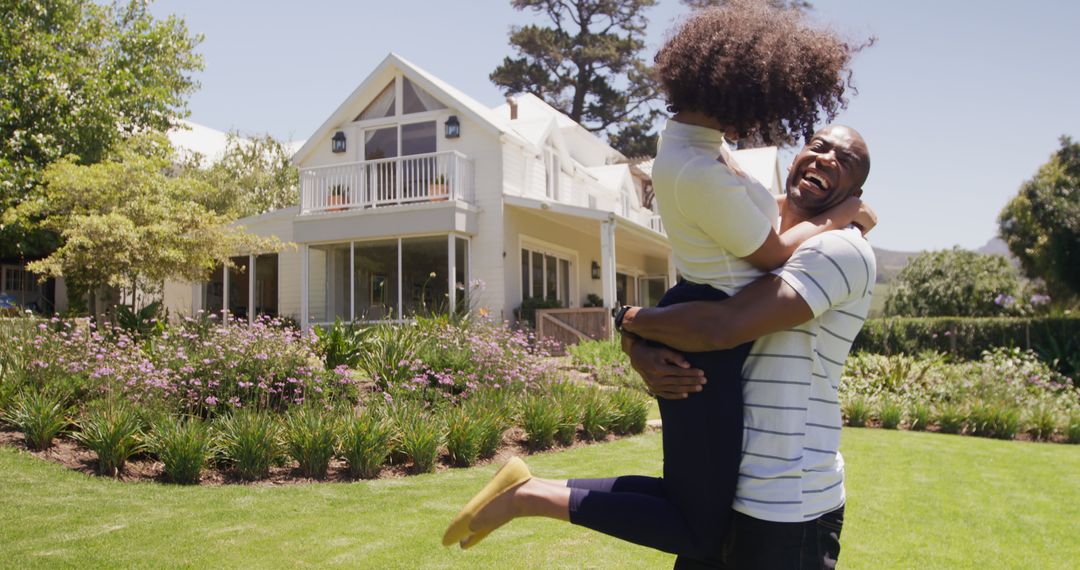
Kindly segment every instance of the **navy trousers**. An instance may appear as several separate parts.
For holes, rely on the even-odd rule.
[[[700,392],[680,400],[658,399],[663,426],[663,478],[630,476],[602,479],[572,479],[567,484],[571,487],[570,522],[628,541],[679,555],[676,567],[709,567],[720,557],[723,539],[729,525],[743,442],[742,367],[752,345],[748,343],[730,350],[685,354],[691,365],[704,371],[708,381]],[[726,294],[709,286],[681,281],[666,293],[660,302],[660,306],[699,300],[723,300]]]

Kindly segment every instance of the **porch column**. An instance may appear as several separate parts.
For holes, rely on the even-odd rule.
[[[448,254],[448,270],[447,274],[448,286],[448,309],[449,315],[454,315],[456,310],[456,259],[455,234],[450,233],[447,240]]]
[[[222,321],[223,324],[228,324],[229,306],[229,294],[230,284],[229,269],[227,265],[223,263],[223,280]]]
[[[617,302],[616,285],[615,227],[616,229],[616,222],[612,217],[601,223],[600,237],[601,241],[601,275],[602,297],[604,307],[609,308],[615,307]]]
[[[255,274],[256,268],[256,256],[252,254],[253,255],[249,255],[249,273],[248,277],[249,297],[248,315],[249,325],[254,323],[255,317],[255,300],[256,278]]]
[[[355,242],[350,241],[349,258],[349,294],[350,302],[349,321],[351,322],[355,320]]]
[[[677,270],[675,265],[673,252],[669,251],[667,255],[667,288],[673,287],[677,281]]]
[[[308,329],[309,311],[309,246],[305,244],[300,244],[301,284],[300,315],[300,323],[301,330],[305,331]]]

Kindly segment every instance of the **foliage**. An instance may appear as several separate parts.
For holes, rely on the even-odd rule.
[[[1080,443],[1080,413],[1073,413],[1068,419],[1065,431],[1067,443],[1075,444]]]
[[[967,424],[970,431],[973,435],[1001,439],[1012,439],[1020,429],[1020,411],[1015,405],[1004,402],[981,402],[972,406],[968,413]]]
[[[342,365],[354,367],[359,363],[365,348],[365,336],[359,326],[355,322],[343,323],[339,316],[329,328],[325,329],[317,325],[312,329],[316,339],[315,350],[325,363],[327,370],[332,370]]]
[[[381,468],[387,461],[393,446],[394,428],[382,413],[373,409],[368,409],[345,421],[339,444],[339,452],[346,462],[350,477],[368,479],[378,477]]]
[[[1003,209],[998,218],[999,230],[1010,250],[1020,261],[1025,273],[1030,277],[1043,279],[1055,297],[1080,296],[1080,143],[1076,143],[1064,135],[1060,140],[1060,147],[1032,178],[1024,183],[1017,194]]]
[[[534,328],[536,327],[536,310],[540,309],[557,308],[562,307],[561,301],[553,299],[547,299],[539,297],[531,297],[523,300],[519,308],[515,310],[515,316],[519,319],[524,321]]]
[[[767,3],[774,8],[783,9],[806,10],[811,10],[813,6],[811,2],[804,0],[767,0]],[[682,0],[683,4],[689,6],[694,9],[702,9],[714,6],[723,6],[728,0]]]
[[[533,93],[592,132],[607,132],[612,145],[628,156],[655,155],[656,135],[651,129],[660,112],[652,106],[657,97],[657,89],[649,67],[641,55],[646,46],[644,37],[647,20],[643,12],[657,2],[650,0],[510,0],[516,10],[529,10],[546,18],[550,26],[529,25],[512,27],[509,41],[518,57],[506,57],[489,78],[508,94]]]
[[[528,395],[522,404],[522,426],[526,433],[529,448],[533,450],[544,450],[552,447],[562,419],[562,414],[559,406],[550,394],[537,392]]]
[[[281,460],[283,456],[280,425],[273,416],[264,411],[243,409],[218,418],[214,426],[220,443],[221,457],[233,470],[240,479],[251,481],[267,477],[271,466]]]
[[[144,449],[142,423],[139,416],[131,406],[123,401],[105,403],[91,407],[77,423],[79,429],[72,435],[75,439],[95,453],[98,459],[96,470],[99,475],[119,476],[127,460],[133,455]]]
[[[910,412],[910,429],[914,431],[925,431],[929,425],[932,412],[931,406],[927,403],[923,402],[916,402],[912,404]]]
[[[966,413],[960,405],[952,403],[945,403],[938,408],[936,421],[942,433],[953,434],[957,434],[962,433],[966,419]]]
[[[4,413],[5,420],[19,429],[24,435],[27,446],[35,450],[45,450],[52,446],[52,440],[69,426],[68,408],[64,397],[44,390],[30,390],[22,393]]]
[[[441,419],[438,415],[416,403],[399,404],[393,415],[395,419],[398,431],[398,447],[411,462],[415,473],[426,473],[434,471],[439,452],[445,440],[445,428]]]
[[[1046,440],[1051,438],[1055,432],[1059,424],[1057,411],[1052,407],[1046,404],[1042,404],[1031,410],[1027,419],[1028,432],[1035,440]]]
[[[464,407],[479,429],[478,456],[484,458],[493,456],[502,443],[503,435],[513,422],[515,402],[511,398],[510,391],[488,389],[474,394],[464,403]]]
[[[566,351],[570,355],[575,366],[580,371],[589,373],[596,382],[603,385],[636,388],[640,390],[644,389],[644,383],[637,374],[633,372],[628,355],[623,352],[619,338],[584,341],[566,347]]]
[[[182,20],[172,16],[162,20],[153,19],[147,2],[118,2],[106,5],[86,0],[0,1],[4,24],[0,29],[0,57],[5,72],[0,75],[0,192],[0,213],[21,203],[40,201],[44,196],[39,185],[41,172],[65,156],[77,156],[79,165],[99,163],[118,140],[131,133],[170,129],[186,111],[186,99],[198,86],[193,74],[202,69],[202,58],[194,51],[202,37],[191,35]],[[29,217],[0,223],[0,258],[46,256],[58,244]]]
[[[163,462],[165,476],[170,482],[180,484],[198,484],[203,469],[207,463],[216,454],[216,446],[206,423],[196,417],[182,417],[164,416],[155,422],[146,439],[148,449]]]
[[[195,200],[209,210],[232,219],[244,218],[299,204],[298,182],[299,176],[297,167],[291,163],[289,151],[284,144],[268,134],[245,139],[239,137],[238,133],[228,133],[223,155],[206,167],[204,157],[197,155],[187,157],[184,167],[187,174],[206,183],[201,188],[208,191],[195,196]]]
[[[596,388],[592,388],[585,392],[583,396],[582,427],[585,437],[592,440],[603,440],[612,429],[618,419],[617,410],[610,399],[605,396],[603,390]]]
[[[136,288],[143,291],[156,291],[165,280],[201,281],[218,263],[239,251],[268,251],[280,249],[277,239],[257,237],[229,224],[227,218],[208,210],[193,199],[202,183],[187,177],[169,175],[173,150],[164,136],[150,133],[137,135],[123,141],[99,162],[85,166],[71,157],[57,160],[43,172],[41,194],[38,199],[23,202],[4,216],[7,221],[18,218],[31,220],[62,237],[63,244],[47,257],[26,265],[31,272],[51,277],[64,277],[71,290],[93,296],[102,286]],[[91,310],[96,312],[96,303],[91,302]]]
[[[154,333],[162,332],[167,316],[160,301],[155,301],[140,309],[135,309],[126,305],[117,305],[115,313],[116,324],[120,329],[137,339],[145,338]]]
[[[977,317],[1003,315],[1004,307],[996,299],[1019,295],[1020,286],[1017,272],[1003,256],[985,255],[955,247],[951,250],[924,252],[911,259],[894,279],[884,311],[887,316],[925,317],[946,316]]]
[[[855,396],[848,400],[843,406],[843,414],[846,419],[846,425],[854,427],[865,427],[870,417],[870,406],[866,398],[862,396]]]
[[[447,450],[451,461],[456,465],[464,467],[472,466],[479,457],[481,440],[484,434],[485,426],[480,422],[476,421],[472,414],[473,410],[460,406],[449,407],[445,415],[445,420],[447,428]]]
[[[284,447],[289,456],[298,462],[301,474],[306,477],[321,479],[325,477],[331,460],[335,454],[336,434],[338,427],[334,417],[310,406],[304,406],[292,410],[286,415],[284,423]]]
[[[551,385],[551,392],[559,409],[560,419],[554,436],[556,441],[562,445],[570,445],[574,442],[583,411],[583,407],[580,398],[582,389],[575,384],[568,382],[560,382]]]
[[[646,426],[650,399],[639,391],[623,388],[611,392],[610,400],[615,410],[614,419],[612,423],[612,432],[621,435],[642,433]]]
[[[897,402],[890,398],[886,398],[880,402],[878,415],[883,429],[897,429],[903,418],[903,409]]]

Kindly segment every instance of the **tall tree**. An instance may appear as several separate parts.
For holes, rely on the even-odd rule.
[[[205,157],[196,155],[187,157],[184,168],[190,175],[206,182],[210,193],[196,198],[198,202],[215,212],[225,215],[233,219],[256,215],[298,204],[298,169],[290,161],[290,154],[284,144],[268,134],[246,139],[235,133],[228,133],[225,152],[219,159],[209,165],[205,164]]]
[[[102,5],[91,0],[0,0],[0,60],[3,64],[0,91],[0,212],[42,196],[38,187],[42,170],[62,157],[75,155],[77,164],[92,164],[101,160],[117,140],[131,133],[167,129],[186,112],[186,97],[198,87],[192,73],[202,68],[202,59],[193,51],[202,38],[190,34],[182,20],[174,17],[156,21],[149,13],[147,0]],[[56,247],[55,234],[40,231],[33,219],[21,218],[0,224],[0,258],[40,257]]]
[[[1020,284],[1016,269],[1002,256],[981,254],[957,248],[921,253],[910,261],[893,280],[884,311],[889,316],[931,317],[936,316],[996,316],[1002,314],[1005,307],[998,301],[1002,298],[1019,296]]]
[[[644,35],[647,21],[643,10],[656,4],[656,0],[511,0],[514,9],[545,15],[551,26],[526,25],[512,27],[510,41],[518,57],[506,57],[489,77],[508,94],[531,92],[566,114],[592,132],[607,134],[610,144],[628,156],[655,154],[656,136],[653,125],[660,111],[655,108],[658,95],[657,87],[649,67],[641,55],[645,47]]]
[[[205,182],[189,176],[173,174],[173,151],[163,134],[141,134],[119,143],[115,151],[93,165],[81,165],[72,158],[63,158],[48,166],[42,175],[41,199],[23,202],[9,214],[38,219],[43,227],[62,236],[62,245],[45,258],[28,264],[30,271],[49,277],[64,277],[73,293],[93,296],[106,287],[136,288],[147,293],[157,291],[166,279],[203,281],[215,265],[226,261],[238,251],[278,250],[278,241],[256,237],[229,223],[229,219],[202,206],[195,198],[211,192]],[[98,304],[91,302],[92,311]]]
[[[1060,147],[1032,178],[1024,183],[1017,194],[1004,208],[998,218],[999,232],[1013,254],[1018,258],[1025,273],[1030,277],[1043,279],[1052,295],[1059,298],[1080,295],[1080,144],[1066,136],[1060,138]]]

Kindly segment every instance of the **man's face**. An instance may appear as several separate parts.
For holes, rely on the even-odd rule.
[[[861,136],[855,130],[842,126],[828,126],[818,131],[794,158],[786,184],[787,198],[801,209],[815,214],[834,206],[850,196],[861,194],[863,184],[869,172],[869,155],[867,147]]]

